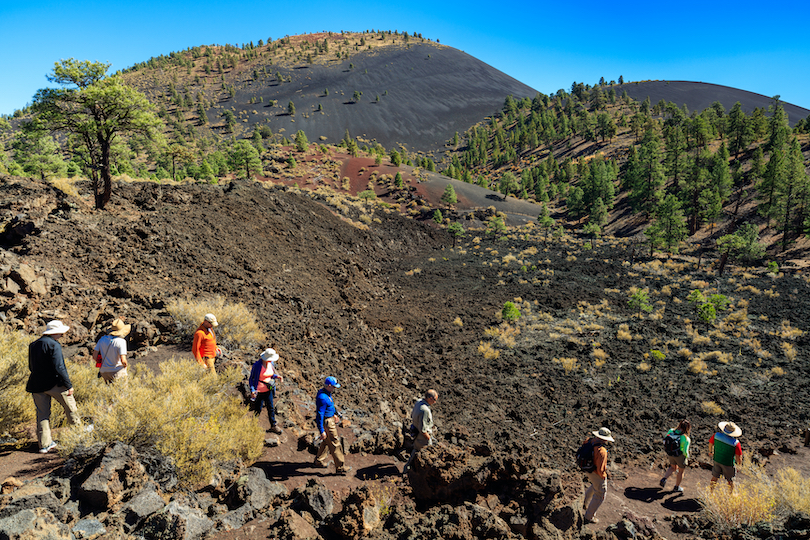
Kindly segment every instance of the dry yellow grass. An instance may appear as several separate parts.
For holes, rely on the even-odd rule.
[[[632,336],[629,330],[629,326],[626,324],[621,324],[617,333],[617,339],[621,340],[630,341],[632,340]]]
[[[717,403],[713,401],[705,401],[701,403],[701,408],[704,413],[711,415],[718,416],[722,416],[726,414],[721,407]]]
[[[167,310],[177,322],[179,331],[192,334],[204,319],[205,314],[210,313],[215,315],[219,323],[217,330],[217,344],[223,348],[234,349],[257,349],[264,343],[264,335],[259,328],[255,318],[248,308],[243,303],[231,303],[219,295],[209,299],[173,299],[167,305]]]
[[[566,357],[562,358],[553,358],[551,362],[561,364],[564,369],[567,373],[572,371],[576,369],[578,365],[578,359],[571,357]]]
[[[480,342],[478,347],[477,352],[483,356],[485,360],[492,360],[497,359],[500,355],[500,351],[494,348],[490,342]]]

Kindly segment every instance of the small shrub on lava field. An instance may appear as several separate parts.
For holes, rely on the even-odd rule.
[[[99,442],[107,444],[118,441],[131,445],[140,451],[155,451],[172,458],[183,484],[193,485],[210,480],[216,462],[238,459],[250,464],[262,454],[264,433],[252,415],[247,414],[241,401],[231,390],[244,377],[239,369],[229,369],[214,376],[195,362],[171,360],[160,365],[159,375],[144,367],[130,374],[126,384],[106,385],[95,377],[96,367],[86,364],[71,368],[77,381],[90,380],[88,395],[77,394],[77,405],[83,416],[91,417],[96,428],[88,434],[81,426],[65,429],[60,435],[60,452],[67,454],[78,446]]]
[[[561,364],[564,369],[567,373],[572,371],[576,369],[578,365],[578,359],[571,357],[566,357],[562,358],[552,358],[552,362]]]
[[[783,320],[777,335],[783,339],[787,339],[794,340],[798,337],[802,336],[804,332],[800,329],[792,327],[790,322],[786,320]]]
[[[480,342],[478,347],[477,352],[483,356],[485,360],[493,360],[497,359],[500,355],[500,351],[494,348],[490,342]]]
[[[594,360],[594,365],[598,368],[604,366],[609,356],[602,348],[596,348],[591,352],[591,356]]]
[[[21,332],[13,332],[0,325],[0,434],[21,429],[21,425],[34,420],[34,409],[31,405],[31,398],[25,387],[29,375],[28,362],[28,345],[32,341],[32,337]],[[54,410],[62,408],[56,406]]]
[[[521,313],[513,302],[506,302],[502,310],[502,316],[505,321],[515,321],[521,317]]]
[[[780,377],[784,376],[785,372],[786,371],[782,368],[777,366],[775,366],[771,368],[770,372],[772,376]]]
[[[629,326],[626,324],[621,324],[617,333],[617,339],[621,340],[630,341],[632,340],[632,336],[629,330]]]
[[[776,503],[771,490],[768,486],[756,481],[743,480],[735,483],[734,490],[730,492],[727,487],[718,485],[713,489],[702,486],[698,488],[698,498],[706,515],[712,523],[718,526],[721,530],[728,531],[743,526],[752,526],[758,523],[769,522],[773,519]]]
[[[80,198],[79,192],[75,186],[75,182],[79,179],[77,178],[70,178],[58,177],[49,180],[48,182],[55,187],[67,195],[73,198],[78,199]]]
[[[216,334],[218,346],[229,349],[257,349],[264,341],[264,335],[260,330],[255,318],[248,308],[243,303],[229,303],[221,295],[208,300],[196,299],[175,299],[169,302],[167,309],[176,322],[180,333],[191,335],[202,322],[207,312],[215,315],[219,323]]]
[[[662,361],[667,357],[664,353],[657,349],[654,349],[650,351],[650,356],[656,361]]]
[[[629,307],[639,313],[652,311],[653,307],[650,303],[648,290],[644,289],[638,289],[634,287],[630,291],[631,295],[628,303]]]
[[[696,357],[690,361],[689,366],[689,372],[696,374],[704,374],[708,375],[711,374],[707,364],[704,360],[699,357]]]
[[[702,360],[712,360],[716,361],[720,363],[726,364],[730,363],[733,357],[731,353],[724,353],[720,351],[712,351],[710,352],[704,353],[698,356]]]
[[[684,347],[684,348],[679,349],[677,354],[683,358],[687,359],[691,357],[693,353],[690,349]]]
[[[701,403],[701,408],[703,412],[709,415],[720,416],[726,415],[721,407],[717,403],[713,401],[706,401]]]
[[[452,323],[455,327],[456,326],[460,328],[463,327],[463,322],[460,317],[456,317]]]
[[[781,346],[783,354],[788,360],[792,362],[796,358],[797,354],[797,349],[791,344],[787,342],[782,342]]]
[[[645,361],[643,361],[635,367],[637,370],[643,372],[649,371],[651,368],[650,364],[649,364]]]

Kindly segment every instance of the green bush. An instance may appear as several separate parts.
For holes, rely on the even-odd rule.
[[[156,451],[174,460],[182,484],[193,485],[209,481],[217,462],[237,459],[250,464],[262,454],[264,432],[233,391],[233,386],[243,378],[241,371],[234,368],[215,375],[191,360],[172,360],[160,365],[160,374],[142,366],[129,374],[126,382],[108,386],[96,377],[96,367],[87,364],[70,366],[79,411],[82,417],[92,419],[95,429],[88,434],[81,426],[64,429],[60,436],[60,452],[67,455],[78,446],[98,442],[109,444],[119,440],[141,451]]]
[[[518,309],[513,302],[506,302],[502,310],[502,316],[503,320],[511,322],[516,320],[521,317],[521,313]]]
[[[632,294],[628,302],[629,306],[633,309],[639,312],[643,311],[648,312],[652,311],[652,305],[649,304],[648,291],[639,289]]]
[[[241,303],[229,303],[219,295],[209,300],[193,299],[176,299],[169,302],[167,309],[178,325],[178,331],[190,335],[197,329],[207,313],[213,313],[217,318],[219,325],[216,331],[217,343],[220,347],[228,349],[243,349],[254,350],[260,347],[264,342],[265,337],[259,328],[255,318],[245,305]]]
[[[11,332],[0,325],[0,435],[21,431],[26,423],[34,421],[35,415],[33,402],[25,387],[29,374],[27,361],[28,355],[28,345],[36,338],[20,332]]]

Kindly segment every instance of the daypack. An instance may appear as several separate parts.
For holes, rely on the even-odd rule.
[[[596,467],[594,461],[594,452],[595,446],[589,438],[576,452],[576,463],[583,472],[592,472],[596,470]]]
[[[670,456],[676,457],[682,454],[681,450],[680,445],[681,434],[676,432],[670,432],[663,438],[665,452]]]

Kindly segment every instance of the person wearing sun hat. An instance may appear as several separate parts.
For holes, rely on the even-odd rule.
[[[593,471],[587,471],[588,478],[591,484],[586,491],[583,506],[585,510],[584,520],[588,523],[598,523],[598,520],[594,516],[604,500],[607,490],[607,472],[608,454],[604,444],[615,442],[611,432],[607,427],[602,427],[598,430],[592,432],[593,437],[590,437],[584,444],[590,444],[593,448]]]
[[[253,364],[248,382],[250,390],[250,395],[255,416],[259,416],[263,407],[267,408],[269,421],[271,426],[270,431],[279,435],[283,431],[276,425],[274,402],[276,383],[283,381],[283,377],[277,371],[275,363],[280,357],[273,348],[268,348],[260,354],[260,358]]]
[[[733,490],[734,485],[733,480],[736,474],[736,469],[735,465],[740,465],[742,458],[742,450],[741,445],[738,439],[742,434],[742,430],[735,423],[728,421],[723,421],[718,424],[719,431],[712,435],[709,441],[709,453],[713,460],[712,477],[709,489],[713,489],[721,475],[727,480],[730,490]]]
[[[203,366],[214,372],[215,358],[222,355],[221,349],[217,347],[215,335],[213,329],[218,326],[218,321],[214,314],[209,313],[205,315],[204,319],[194,334],[192,346],[192,353],[197,361]]]
[[[351,468],[345,466],[345,458],[338,434],[335,415],[342,420],[342,415],[335,406],[332,395],[334,390],[341,387],[335,377],[331,376],[325,378],[324,386],[319,391],[316,397],[316,425],[320,435],[321,443],[314,462],[315,466],[319,468],[329,468],[326,460],[329,453],[334,459],[337,474],[346,475]]]
[[[54,399],[62,405],[67,419],[73,425],[81,424],[74,396],[73,386],[70,380],[64,360],[62,348],[58,341],[70,328],[57,319],[47,323],[41,337],[29,345],[29,369],[31,373],[26,385],[26,390],[32,394],[36,410],[37,432],[40,453],[47,453],[58,445],[52,439],[50,426],[51,400]]]
[[[130,333],[131,325],[124,323],[122,319],[116,318],[110,325],[108,329],[108,333],[99,340],[94,348],[93,356],[101,355],[102,363],[99,372],[105,383],[110,384],[127,376],[127,344],[124,338]]]

